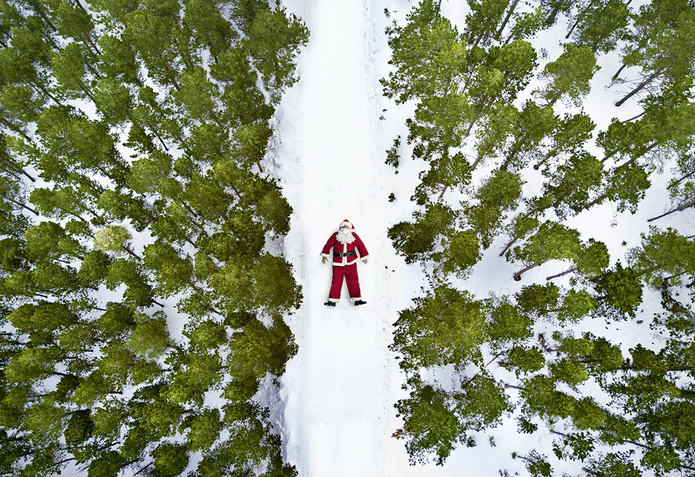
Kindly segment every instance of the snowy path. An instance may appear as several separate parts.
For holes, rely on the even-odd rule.
[[[301,351],[290,363],[283,379],[283,395],[285,402],[285,434],[290,462],[297,466],[300,476],[379,476],[381,448],[388,432],[387,417],[393,414],[388,396],[390,362],[387,347],[390,337],[389,323],[376,311],[385,307],[384,263],[380,251],[385,249],[384,213],[388,195],[377,185],[384,153],[377,140],[378,122],[375,101],[374,76],[368,69],[365,19],[370,13],[360,0],[307,1],[292,10],[305,21],[311,32],[310,42],[299,58],[301,81],[285,95],[279,119],[279,170],[286,196],[294,208],[291,231],[285,242],[286,256],[294,264],[296,277],[303,287],[304,305],[289,321]],[[328,237],[343,219],[351,219],[373,258],[368,264],[359,266],[363,295],[368,304],[362,307],[351,306],[344,288],[342,301],[335,310],[325,307],[331,273],[330,266],[321,264],[319,253]]]
[[[410,9],[409,3],[401,0],[288,0],[282,3],[305,22],[312,34],[298,61],[300,81],[285,94],[277,115],[273,175],[280,178],[285,195],[294,209],[290,232],[284,242],[285,255],[293,265],[296,278],[303,288],[304,304],[288,321],[299,345],[299,354],[288,363],[280,394],[282,414],[278,419],[286,446],[287,460],[297,467],[300,477],[403,477],[460,475],[461,465],[410,467],[403,443],[390,435],[402,425],[392,405],[403,395],[397,361],[388,349],[397,312],[411,305],[423,278],[396,256],[385,234],[390,224],[410,218],[409,188],[399,189],[404,183],[383,161],[395,135],[386,123],[403,125],[402,117],[391,123],[379,119],[385,107],[378,82],[388,53],[383,29],[389,21],[384,15],[384,7]],[[344,218],[352,221],[371,254],[369,264],[358,264],[365,306],[352,307],[343,288],[343,298],[336,308],[325,308],[331,277],[331,265],[321,263],[319,254],[326,240]],[[390,192],[403,197],[404,208],[388,202]]]

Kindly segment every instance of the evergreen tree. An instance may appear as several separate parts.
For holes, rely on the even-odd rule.
[[[474,299],[471,294],[442,285],[429,292],[424,298],[414,299],[416,306],[399,312],[399,318],[395,324],[394,341],[390,348],[395,352],[403,354],[400,365],[405,370],[413,370],[420,367],[443,366],[450,364],[460,365],[465,362],[479,360],[479,345],[483,342],[485,335],[485,305]]]
[[[522,179],[517,175],[501,169],[495,171],[479,189],[474,197],[479,201],[478,205],[466,207],[464,213],[472,229],[478,233],[484,248],[488,248],[493,240],[497,235],[502,222],[505,218],[504,213],[514,208],[518,203],[521,196]]]
[[[468,135],[477,121],[490,110],[493,104],[499,101],[506,103],[511,103],[530,81],[531,75],[537,64],[537,53],[530,43],[524,40],[518,40],[498,48],[494,46],[488,51],[483,62],[477,66],[469,82],[467,82],[465,91],[470,96],[473,112],[469,121],[466,136]]]
[[[550,173],[545,172],[545,175],[550,176],[549,181],[544,184],[543,195],[552,199],[548,205],[554,207],[556,213],[561,220],[570,215],[574,215],[586,209],[592,203],[591,198],[597,196],[603,184],[605,176],[603,163],[591,155],[585,152],[580,152],[571,156],[568,161],[562,164],[554,171]]]
[[[414,212],[415,222],[400,222],[391,227],[388,231],[388,237],[393,243],[398,253],[404,256],[407,264],[417,260],[424,260],[435,247],[435,242],[439,236],[446,232],[455,217],[455,213],[447,206],[440,203],[426,205],[426,212]]]
[[[687,0],[668,2],[658,0],[642,6],[635,20],[635,29],[627,46],[623,60],[625,66],[640,66],[642,70],[642,81],[615,104],[619,106],[651,84],[678,78],[692,78],[693,25],[695,25],[695,6]]]
[[[695,275],[695,263],[693,263],[693,252],[695,252],[695,241],[680,234],[675,230],[670,228],[662,232],[652,225],[649,235],[642,234],[642,246],[630,251],[629,260],[631,266],[645,282],[653,287],[658,288],[665,286],[677,286]]]
[[[602,306],[606,308],[606,313],[619,319],[628,316],[634,317],[638,306],[642,303],[643,289],[637,272],[631,268],[623,268],[619,262],[612,270],[608,270],[596,277],[592,278],[597,293],[596,298]]]
[[[515,130],[511,143],[502,143],[499,147],[500,153],[505,157],[501,165],[501,169],[521,170],[532,157],[538,156],[541,143],[554,129],[559,128],[559,121],[553,111],[552,107],[539,107],[534,101],[527,101],[520,112],[513,126]]]
[[[199,48],[207,48],[216,62],[219,62],[219,56],[237,37],[237,33],[232,27],[231,23],[225,18],[215,2],[208,0],[188,0],[185,4],[185,10],[183,20],[187,27],[191,29],[193,34],[192,39]]]
[[[590,47],[593,52],[608,52],[615,49],[617,42],[627,36],[627,30],[630,14],[628,7],[630,2],[625,3],[621,0],[592,0],[581,6],[576,16],[575,22],[568,33],[567,38],[573,36],[577,44]]]
[[[52,64],[52,73],[59,85],[58,90],[69,98],[80,99],[85,95],[92,101],[94,101],[90,79],[85,77],[87,66],[90,61],[83,46],[78,43],[70,43],[59,51],[53,52],[51,56]]]
[[[274,435],[267,411],[249,401],[265,374],[280,375],[297,346],[281,315],[298,307],[302,296],[286,261],[265,252],[266,240],[288,231],[291,209],[277,184],[248,170],[265,153],[273,108],[257,83],[252,64],[286,85],[292,82],[295,54],[307,29],[284,11],[256,5],[243,41],[216,2],[191,0],[181,3],[89,0],[88,5],[78,2],[0,2],[0,107],[2,126],[13,135],[0,143],[1,236],[0,273],[0,410],[0,473],[11,475],[53,475],[70,463],[93,475],[118,475],[128,466],[137,474],[177,475],[186,469],[191,451],[205,453],[198,471],[245,475],[264,465],[267,475],[297,475],[293,467],[283,462],[279,437]],[[151,309],[160,295],[171,296],[186,289],[188,297],[171,299],[168,304],[191,313],[190,344],[174,342],[166,329],[169,316]],[[249,284],[241,302],[222,295],[209,283],[225,262]],[[234,376],[223,403],[207,408],[207,392],[225,389],[227,372]],[[237,306],[267,313],[273,316],[272,327],[241,316]],[[130,230],[145,231],[145,252],[141,259],[129,246]],[[229,318],[222,327],[197,326],[201,320],[224,316],[212,306],[220,304]],[[33,168],[46,183],[37,188],[27,166]],[[119,155],[127,148],[136,153],[127,161]],[[93,102],[65,102],[70,97],[83,99],[86,94]],[[266,35],[277,26],[286,35]],[[28,215],[41,216],[32,226]],[[105,303],[104,287],[113,301]],[[218,64],[209,65],[208,51]]]
[[[563,154],[582,153],[586,142],[592,138],[592,134],[596,125],[586,113],[582,112],[575,115],[567,115],[558,122],[555,129],[551,134],[552,145],[547,153],[545,153],[533,167],[537,170],[543,165],[548,163],[553,159]]]
[[[465,47],[458,32],[448,19],[440,15],[440,10],[433,0],[424,0],[408,14],[406,26],[402,27],[395,25],[387,30],[389,45],[393,53],[390,62],[397,70],[390,73],[388,79],[381,79],[385,95],[390,98],[395,98],[398,104],[414,98],[441,97],[449,93],[451,85],[457,85],[468,75],[470,66]]]
[[[628,210],[634,213],[650,185],[649,175],[645,168],[634,162],[631,162],[614,168],[607,172],[607,176],[604,182],[602,189],[595,198],[586,204],[586,209],[598,204],[606,200],[610,200],[616,203],[618,212],[622,212]]]
[[[687,156],[679,158],[678,167],[679,176],[677,176],[670,181],[668,187],[669,195],[671,202],[670,209],[656,217],[649,219],[650,222],[680,211],[686,210],[695,206],[695,184],[692,179],[693,172],[692,169],[693,164],[691,156]]]
[[[181,56],[177,47],[177,43],[182,33],[180,22],[180,5],[176,2],[167,1],[159,3],[149,3],[149,8],[130,11],[122,20],[126,27],[122,35],[123,39],[132,49],[138,58],[147,69],[150,76],[161,84],[179,88],[178,80],[182,67],[182,63],[189,59]]]
[[[606,245],[602,242],[589,239],[588,244],[584,246],[574,266],[567,270],[557,275],[547,278],[552,279],[575,271],[584,276],[590,277],[598,275],[608,267],[610,258]]]
[[[472,48],[488,46],[493,39],[499,39],[499,35],[503,29],[504,14],[506,10],[510,7],[510,15],[519,1],[512,1],[511,8],[509,0],[476,0],[469,3],[471,11],[466,18],[466,27],[465,34],[467,42]]]
[[[520,280],[523,273],[544,263],[550,260],[565,259],[576,260],[581,250],[578,231],[565,227],[558,223],[552,222],[544,222],[540,226],[535,234],[528,239],[525,245],[515,247],[512,251],[512,260],[522,260],[527,266],[514,274],[514,280]]]
[[[121,38],[107,33],[100,36],[98,41],[101,52],[98,58],[97,66],[102,73],[113,80],[133,84],[140,84],[139,67],[134,52],[130,45]]]
[[[260,73],[266,87],[270,91],[273,104],[277,101],[281,91],[295,83],[297,79],[294,75],[295,69],[295,61],[299,48],[307,44],[309,37],[309,31],[294,14],[288,14],[285,8],[279,9],[261,8],[254,17],[247,34],[248,40],[245,45],[248,49],[255,65]]]
[[[587,46],[579,46],[566,43],[562,45],[564,50],[558,59],[547,64],[541,76],[550,80],[549,84],[543,89],[538,91],[539,96],[545,100],[547,105],[552,105],[562,98],[575,103],[580,102],[582,97],[590,91],[590,82],[598,68],[596,64],[596,58],[591,48]]]

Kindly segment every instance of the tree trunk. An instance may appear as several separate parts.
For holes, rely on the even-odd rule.
[[[30,181],[35,182],[36,182],[36,179],[24,170],[24,168],[19,168],[19,172],[20,172],[30,180]]]
[[[694,204],[695,206],[695,202],[690,202],[685,205],[681,205],[662,214],[658,216],[648,219],[648,223],[659,219],[669,215],[676,212],[685,210],[686,209],[693,207]]]
[[[623,103],[636,94],[640,91],[662,73],[662,70],[658,70],[648,77],[641,83],[629,93],[620,100],[614,104],[619,108]]]
[[[478,165],[481,161],[482,160],[482,156],[479,154],[474,162],[471,166],[471,172],[475,170]]]
[[[554,8],[550,13],[545,20],[546,25],[548,26],[552,26],[556,21],[558,12],[559,12],[559,8]]]
[[[521,279],[521,275],[526,272],[530,270],[539,266],[541,264],[537,263],[534,263],[530,265],[513,274],[514,280],[516,281],[520,281]]]
[[[141,257],[134,252],[131,248],[129,244],[123,244],[121,248],[127,252],[129,254],[135,258],[139,259],[137,260],[142,260],[142,257]]]
[[[495,40],[499,41],[499,39],[504,29],[508,23],[513,13],[520,1],[521,0],[513,0],[513,2],[510,6],[508,11],[498,30],[494,36]]]
[[[572,25],[565,38],[565,39],[569,39],[569,38],[575,29],[578,25],[579,24],[579,20],[576,20],[574,24]]]
[[[693,170],[693,171],[683,176],[676,181],[668,185],[667,189],[671,189],[679,184],[683,181],[694,175],[695,175],[695,170]]]
[[[447,190],[449,186],[447,185],[445,186],[444,186],[438,197],[438,201],[441,201],[443,196]]]
[[[551,158],[552,157],[556,157],[557,155],[557,148],[554,148],[554,149],[548,152],[544,158],[539,160],[535,165],[533,165],[534,170],[539,170],[541,166],[547,163]]]
[[[31,143],[33,141],[31,137],[30,137],[16,125],[13,124],[3,117],[0,117],[0,123],[4,124],[7,128],[20,134],[27,140]]]
[[[640,118],[646,114],[646,112],[643,112],[629,119],[620,122],[623,124],[634,121]]]
[[[506,253],[517,240],[519,240],[519,237],[512,237],[510,241],[507,244],[499,255],[501,258]]]
[[[614,75],[612,78],[612,80],[613,82],[617,80],[622,71],[627,67],[627,65],[623,64]]]
[[[668,281],[674,278],[676,278],[685,274],[689,272],[686,271],[683,271],[683,272],[673,275],[663,278],[664,285],[667,286],[668,286]]]
[[[577,270],[577,267],[573,267],[571,268],[558,274],[550,276],[546,278],[547,281],[563,276]]]
[[[655,142],[651,144],[650,144],[643,153],[638,156],[632,158],[620,165],[625,165],[635,161],[635,160],[640,158],[642,157],[647,153],[658,145],[658,144],[659,143]],[[606,162],[609,158],[613,157],[617,152],[617,151],[605,156],[602,160],[602,162]]]
[[[24,81],[24,84],[31,87],[40,94],[42,93],[51,99],[56,105],[60,105],[62,103],[57,99],[47,90],[44,87],[37,84],[31,83]]]
[[[41,215],[34,209],[30,207],[20,203],[11,198],[7,197],[4,199],[18,206],[31,212],[37,216]]]
[[[91,92],[82,80],[80,80],[80,84],[82,88],[82,91],[89,97],[92,102],[96,104],[95,100]]]

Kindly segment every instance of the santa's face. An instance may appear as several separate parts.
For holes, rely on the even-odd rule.
[[[337,237],[338,241],[342,243],[351,243],[354,239],[351,228],[348,226],[344,226],[339,229],[339,231]]]

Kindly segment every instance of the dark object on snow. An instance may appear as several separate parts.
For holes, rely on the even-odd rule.
[[[354,305],[357,306],[366,304],[366,301],[360,300],[356,300],[355,302],[354,300]]]

